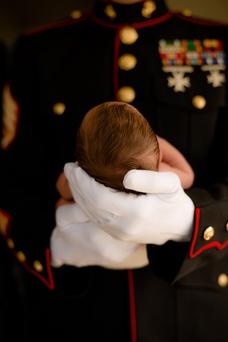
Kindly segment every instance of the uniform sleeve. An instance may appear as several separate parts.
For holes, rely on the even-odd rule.
[[[50,180],[47,164],[49,150],[48,143],[49,139],[45,124],[44,115],[40,110],[38,85],[40,72],[38,60],[40,48],[35,38],[20,38],[13,49],[10,70],[9,91],[6,97],[8,112],[7,116],[12,118],[11,123],[15,132],[4,147],[4,184],[2,193],[1,214],[3,218],[4,226],[2,233],[6,239],[9,247],[21,263],[32,273],[38,276],[47,286],[52,287],[53,283],[50,267],[50,260],[49,241],[52,228],[55,224],[54,217],[56,193],[55,195],[54,178]]]
[[[1,164],[0,171],[0,203],[2,203],[3,196],[2,195],[4,183],[3,181],[4,175],[3,167],[5,163],[5,158],[3,150],[1,148],[1,142],[3,138],[3,128],[4,124],[3,111],[3,90],[6,83],[7,75],[8,77],[7,56],[7,51],[5,46],[0,41],[0,166]],[[0,210],[0,232],[4,230],[3,229],[6,224],[7,220],[5,216],[4,217]]]

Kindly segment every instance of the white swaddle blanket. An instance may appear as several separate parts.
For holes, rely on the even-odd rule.
[[[86,216],[77,204],[70,204],[59,207],[56,212],[56,226],[52,234],[51,240],[52,264],[55,267],[59,267],[64,264],[79,267],[93,265],[97,265],[112,268],[132,268],[145,266],[148,263],[145,245],[141,245],[133,242],[122,241],[113,237],[94,224],[90,222]]]

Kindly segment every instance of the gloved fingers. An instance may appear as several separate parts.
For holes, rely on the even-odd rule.
[[[128,201],[134,199],[135,195],[123,193],[105,186],[95,181],[95,179],[91,177],[81,168],[75,163],[73,169],[71,164],[68,169],[67,163],[64,168],[65,175],[68,179],[72,192],[77,203],[85,209],[86,208],[92,215],[94,211],[94,213],[97,217],[98,212],[103,215],[111,213],[117,215],[125,209],[129,211],[130,207]]]
[[[125,188],[127,189],[150,194],[170,194],[174,193],[180,189],[181,185],[179,177],[175,174],[171,172],[162,172],[143,170],[130,170],[125,176],[123,182]]]
[[[64,167],[64,171],[65,175],[68,180],[69,184],[75,200],[78,202],[82,197],[87,204],[88,205],[97,203],[98,194],[100,190],[101,184],[96,184],[94,185],[95,180],[91,177],[83,170],[79,167],[77,163],[67,163]],[[80,201],[79,204],[81,204]],[[91,190],[94,189],[93,191]]]
[[[191,230],[194,213],[194,206],[190,198],[186,195],[181,186],[179,179],[174,173],[166,172],[159,172],[136,170],[132,170],[125,176],[124,183],[125,187],[129,189],[145,193],[147,195],[139,195],[123,193],[113,190],[98,183],[85,172],[75,163],[70,165],[67,169],[66,175],[72,188],[72,193],[75,193],[75,199],[86,214],[91,222],[98,224],[104,231],[120,240],[143,243],[149,243],[162,244],[169,240],[183,241],[188,237]]]
[[[56,213],[56,222],[57,226],[64,228],[65,227],[72,223],[84,223],[89,221],[88,217],[86,215],[76,203],[72,204],[62,205],[63,206],[57,208]]]

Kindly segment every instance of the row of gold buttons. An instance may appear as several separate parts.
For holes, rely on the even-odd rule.
[[[120,57],[119,62],[119,67],[123,70],[127,71],[131,70],[136,67],[137,61],[137,60],[135,56],[131,54],[125,54]],[[127,102],[129,103],[134,101],[135,97],[136,96],[135,91],[132,87],[128,86],[124,86],[119,89],[118,94],[118,99],[122,101]],[[199,95],[197,95],[193,97],[192,102],[193,106],[198,109],[203,109],[206,105],[206,100],[203,96]],[[53,104],[53,113],[57,115],[62,115],[66,112],[66,107],[64,103],[60,102]]]
[[[146,0],[148,1],[144,1],[143,6],[141,12],[142,17],[147,18],[151,18],[152,14],[156,11],[156,4],[155,2],[151,0]],[[112,20],[116,18],[117,16],[117,14],[114,8],[111,4],[109,4],[104,8],[104,12],[107,17]],[[186,8],[187,9],[183,9],[182,12],[183,15],[188,17],[192,16],[192,12],[190,9]],[[74,12],[79,12],[77,11],[73,11],[71,15],[73,18],[77,19],[80,17],[74,15]]]
[[[211,225],[204,230],[203,236],[204,240],[208,241],[213,238],[213,237],[215,234],[215,230]],[[228,275],[224,273],[221,273],[218,277],[217,281],[219,286],[223,288],[227,287],[228,285]],[[227,232],[228,230],[228,223],[227,223],[225,228]]]
[[[156,5],[154,1],[150,0],[146,0],[148,1],[144,1],[141,12],[141,15],[145,18],[151,18],[151,17],[153,13],[156,9]],[[110,19],[115,19],[117,16],[117,14],[114,8],[111,4],[109,4],[105,6],[104,11],[105,15]]]
[[[120,40],[122,44],[129,45],[134,44],[137,40],[139,36],[137,30],[132,27],[128,26],[121,29],[119,34],[120,36]],[[119,59],[119,67],[123,70],[127,71],[131,70],[135,67],[137,63],[137,59],[134,55],[130,54],[123,54]],[[119,89],[117,96],[119,100],[125,102],[129,103],[133,102],[136,96],[136,92],[132,87],[128,86],[124,86]],[[192,98],[192,103],[195,108],[199,109],[203,109],[206,105],[206,99],[201,95],[197,95]],[[66,107],[64,103],[58,102],[53,105],[53,112],[57,115],[62,115],[66,112]],[[72,17],[76,19],[80,18],[81,14],[80,10],[76,10],[72,12]]]
[[[128,26],[130,27],[125,27],[120,30],[120,39],[122,43],[122,44],[129,45],[134,44],[137,40],[139,36],[138,33],[135,28]],[[137,61],[137,60],[135,56],[131,54],[123,54],[119,59],[119,67],[123,70],[127,71],[131,70],[136,67]],[[117,95],[119,100],[129,103],[133,102],[135,98],[136,94],[134,89],[132,87],[128,86],[124,86],[119,89],[119,90]],[[206,104],[206,98],[201,95],[197,95],[192,98],[192,103],[194,107],[198,109],[202,109],[205,108]]]
[[[40,273],[41,272],[43,271],[43,266],[40,261],[36,260],[33,263],[33,267],[36,271]],[[24,253],[22,251],[18,251],[17,253],[16,251],[16,256],[18,260],[22,263],[26,261],[26,257]],[[12,239],[7,239],[7,243],[9,248],[12,249],[16,248],[15,247],[15,245]]]
[[[130,27],[125,27],[120,30],[119,34],[121,43],[125,45],[129,45],[134,44],[137,40],[139,36],[137,30],[132,27],[128,26]],[[134,55],[126,53],[119,58],[119,68],[126,71],[130,71],[130,70],[134,69],[137,63],[137,59]],[[128,86],[122,86],[118,91],[117,96],[118,100],[129,103],[133,102],[136,96],[135,90],[132,87]]]

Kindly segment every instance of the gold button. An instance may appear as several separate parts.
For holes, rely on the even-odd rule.
[[[156,9],[156,5],[154,1],[145,1],[143,4],[142,12],[141,12],[143,17],[148,18],[150,18],[152,14]]]
[[[183,15],[188,17],[192,16],[192,10],[191,10],[187,8],[183,10],[182,13]]]
[[[12,239],[7,239],[7,244],[10,249],[14,249],[15,245]]]
[[[227,287],[228,285],[228,278],[227,274],[223,273],[221,273],[218,277],[218,285],[223,288]]]
[[[104,12],[110,19],[115,19],[117,15],[112,5],[110,4],[109,4],[105,7]]]
[[[118,99],[119,100],[125,102],[130,103],[134,101],[135,97],[136,96],[135,91],[132,87],[127,86],[123,86],[125,87],[120,88],[117,95]]]
[[[129,27],[125,27],[120,30],[120,39],[123,44],[125,44],[129,45],[135,43],[138,38],[138,34],[136,30],[132,27],[128,26]]]
[[[192,103],[195,108],[199,109],[203,109],[206,105],[206,99],[204,97],[200,95],[197,95],[192,98]]]
[[[119,59],[119,67],[123,70],[124,70],[128,71],[132,69],[136,66],[137,62],[137,60],[135,56],[131,54],[126,54],[122,55]]]
[[[19,251],[18,253],[17,251],[16,257],[17,255],[17,259],[21,262],[25,262],[26,258],[25,254],[21,251]]]
[[[226,231],[228,231],[228,221],[226,224]]]
[[[64,114],[64,113],[66,109],[66,107],[64,103],[59,102],[59,103],[54,104],[53,107],[53,112],[58,115],[60,115]]]
[[[35,261],[34,261],[33,265],[34,269],[38,272],[42,272],[43,271],[43,267],[41,263],[37,260]]]
[[[207,227],[204,231],[203,236],[204,240],[208,241],[209,240],[214,236],[215,232],[213,227],[211,226]]]
[[[79,10],[73,10],[70,15],[73,19],[78,19],[82,16],[82,12]]]

